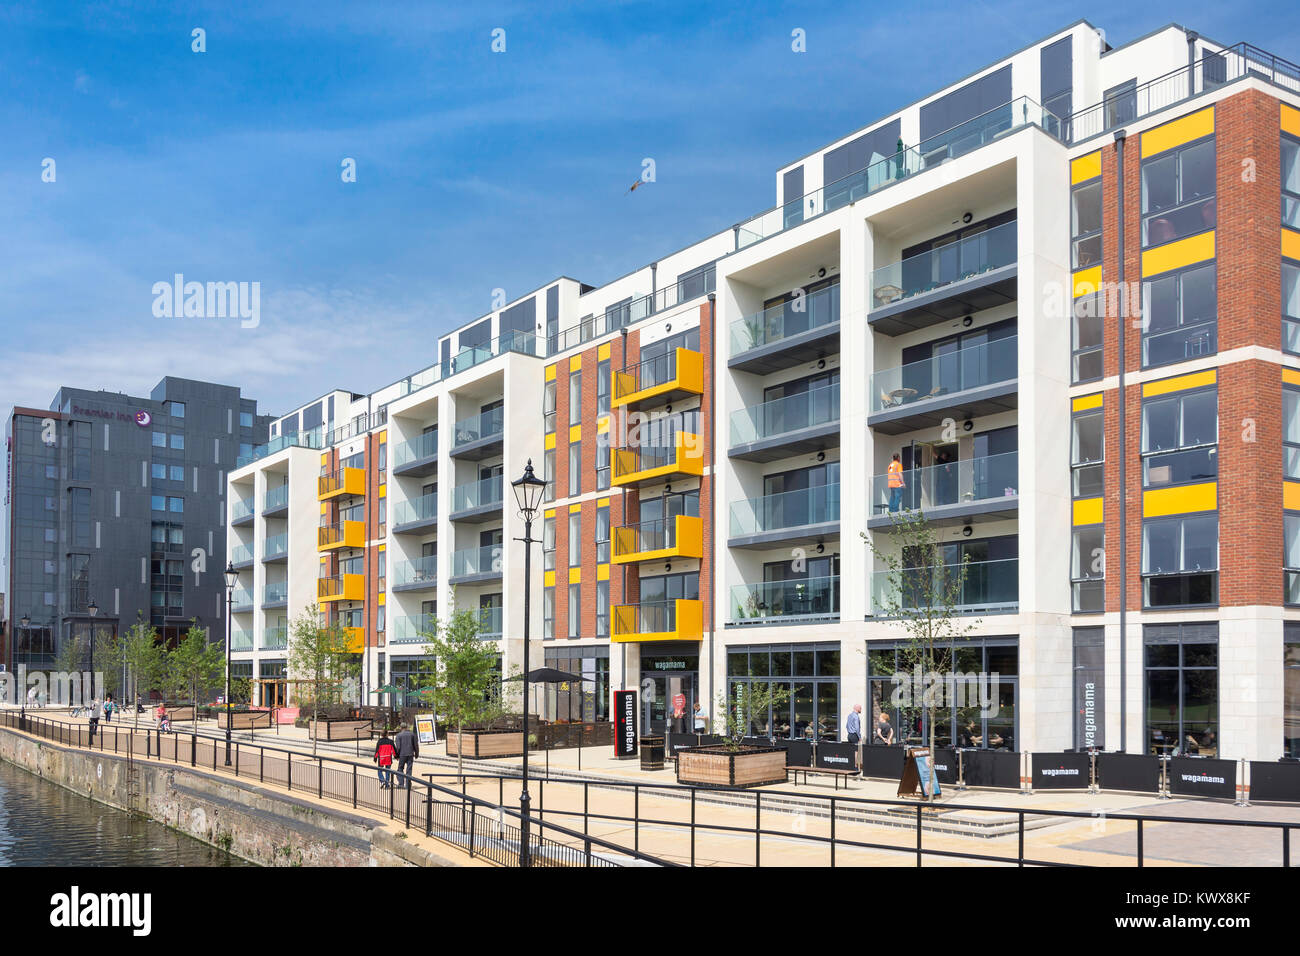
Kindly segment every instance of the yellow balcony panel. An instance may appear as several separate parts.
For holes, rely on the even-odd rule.
[[[318,531],[318,551],[325,551],[346,548],[360,548],[365,546],[365,529],[364,522],[358,521],[343,521],[334,524],[319,526]]]
[[[343,630],[346,640],[346,649],[348,653],[362,653],[364,650],[364,628],[356,627],[345,627]]]
[[[365,579],[363,574],[342,574],[318,579],[318,598],[319,602],[343,601],[363,601],[365,596]]]
[[[703,355],[699,352],[684,348],[677,348],[672,353],[642,362],[626,371],[616,371],[613,378],[612,407],[631,409],[652,400],[668,402],[690,395],[703,395],[704,386]]]
[[[703,522],[701,518],[678,514],[667,522],[660,520],[643,522],[637,525],[615,528],[613,535],[613,564],[627,564],[678,558],[703,558]]]
[[[704,461],[704,445],[701,436],[677,431],[673,447],[644,446],[633,448],[611,449],[612,484],[621,487],[630,487],[674,477],[702,477]]]
[[[619,605],[614,608],[612,642],[621,643],[667,641],[702,641],[703,601],[680,599],[671,602],[631,605]]]
[[[365,470],[358,468],[344,468],[339,471],[318,478],[318,500],[326,500],[347,495],[364,496],[365,492]]]

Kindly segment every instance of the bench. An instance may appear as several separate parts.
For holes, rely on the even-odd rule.
[[[800,773],[804,774],[804,783],[807,784],[807,777],[808,773],[829,775],[833,777],[835,789],[839,790],[839,782],[840,778],[845,778],[845,789],[848,789],[847,778],[858,775],[859,771],[855,769],[839,769],[808,767],[787,767],[788,771],[793,772],[795,784],[797,787]]]

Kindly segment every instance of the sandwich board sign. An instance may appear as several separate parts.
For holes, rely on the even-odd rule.
[[[916,796],[918,788],[925,799],[932,799],[941,794],[941,787],[931,761],[931,755],[928,748],[915,748],[907,750],[897,796]]]
[[[415,726],[418,740],[420,744],[437,744],[436,721],[434,715],[430,714],[416,715]]]

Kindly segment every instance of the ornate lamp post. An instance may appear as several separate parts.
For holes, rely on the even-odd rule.
[[[88,601],[87,610],[91,618],[90,627],[89,652],[89,664],[88,673],[90,678],[92,699],[96,699],[95,690],[94,667],[95,620],[98,614],[99,608],[92,598]]]
[[[530,458],[521,477],[511,482],[516,498],[519,516],[524,519],[525,533],[521,540],[524,544],[524,616],[523,639],[523,748],[521,808],[521,840],[519,858],[521,867],[530,867],[529,824],[530,800],[528,789],[529,725],[528,683],[530,631],[531,551],[533,540],[531,536],[532,522],[544,495],[546,482],[535,476]]]
[[[231,636],[231,625],[233,598],[233,590],[237,583],[240,574],[233,566],[233,562],[229,561],[224,573],[227,596],[226,635],[226,674],[224,704],[226,720],[225,745],[225,766],[229,767],[231,763],[231,735],[232,715],[230,707]]]

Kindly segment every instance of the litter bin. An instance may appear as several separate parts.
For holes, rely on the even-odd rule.
[[[640,766],[641,770],[664,770],[665,738],[662,736],[653,736],[651,737],[641,737],[639,742]]]

